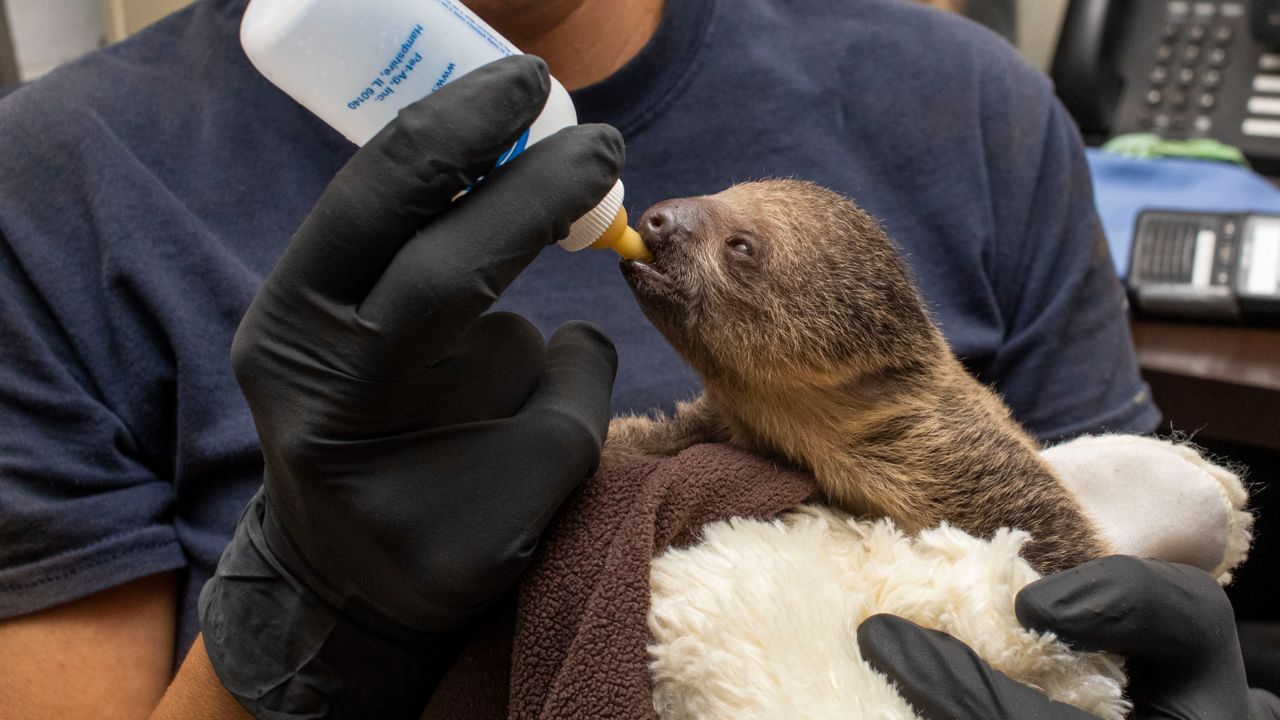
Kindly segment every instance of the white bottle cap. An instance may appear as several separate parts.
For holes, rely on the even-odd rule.
[[[622,207],[624,196],[624,184],[619,179],[597,206],[572,224],[568,236],[557,242],[566,251],[574,252],[587,248],[597,241],[613,223]]]

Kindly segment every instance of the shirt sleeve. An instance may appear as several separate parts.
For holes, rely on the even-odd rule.
[[[1089,172],[1078,131],[1044,79],[1037,77],[1032,91],[1021,95],[1039,110],[1022,114],[1039,120],[1011,124],[1012,131],[987,150],[993,166],[1004,164],[1007,188],[993,188],[997,223],[992,280],[1005,322],[1004,342],[986,373],[1022,423],[1041,440],[1051,442],[1083,434],[1106,432],[1149,433],[1161,417],[1140,374],[1129,328],[1126,297],[1117,276],[1095,208]],[[996,112],[1017,113],[1024,109],[1017,102]]]
[[[181,567],[186,563],[170,521],[173,485],[161,479],[141,452],[130,425],[107,403],[101,383],[104,371],[90,372],[68,331],[51,310],[47,298],[27,276],[22,259],[0,235],[0,396],[0,556],[0,618],[14,617],[51,607],[150,574]]]

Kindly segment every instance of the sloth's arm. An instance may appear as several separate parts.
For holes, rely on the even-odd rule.
[[[693,400],[677,403],[676,412],[671,416],[660,414],[653,416],[622,416],[614,418],[609,425],[606,449],[623,450],[649,455],[672,456],[691,446],[702,443],[722,442],[728,440],[728,430],[703,394]]]

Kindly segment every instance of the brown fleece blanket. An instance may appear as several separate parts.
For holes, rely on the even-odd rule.
[[[647,662],[650,559],[669,547],[692,544],[704,524],[737,516],[771,517],[814,496],[817,489],[809,476],[724,445],[698,445],[671,459],[607,452],[599,472],[570,498],[548,531],[514,601],[481,627],[435,694],[423,718],[455,720],[597,718],[654,719]]]

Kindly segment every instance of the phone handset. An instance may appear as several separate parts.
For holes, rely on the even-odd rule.
[[[1058,46],[1053,60],[1052,71],[1058,95],[1086,135],[1104,135],[1108,133],[1121,93],[1123,82],[1115,63],[1114,40],[1120,33],[1115,25],[1123,20],[1122,11],[1129,3],[1109,0],[1075,0],[1068,5]]]

